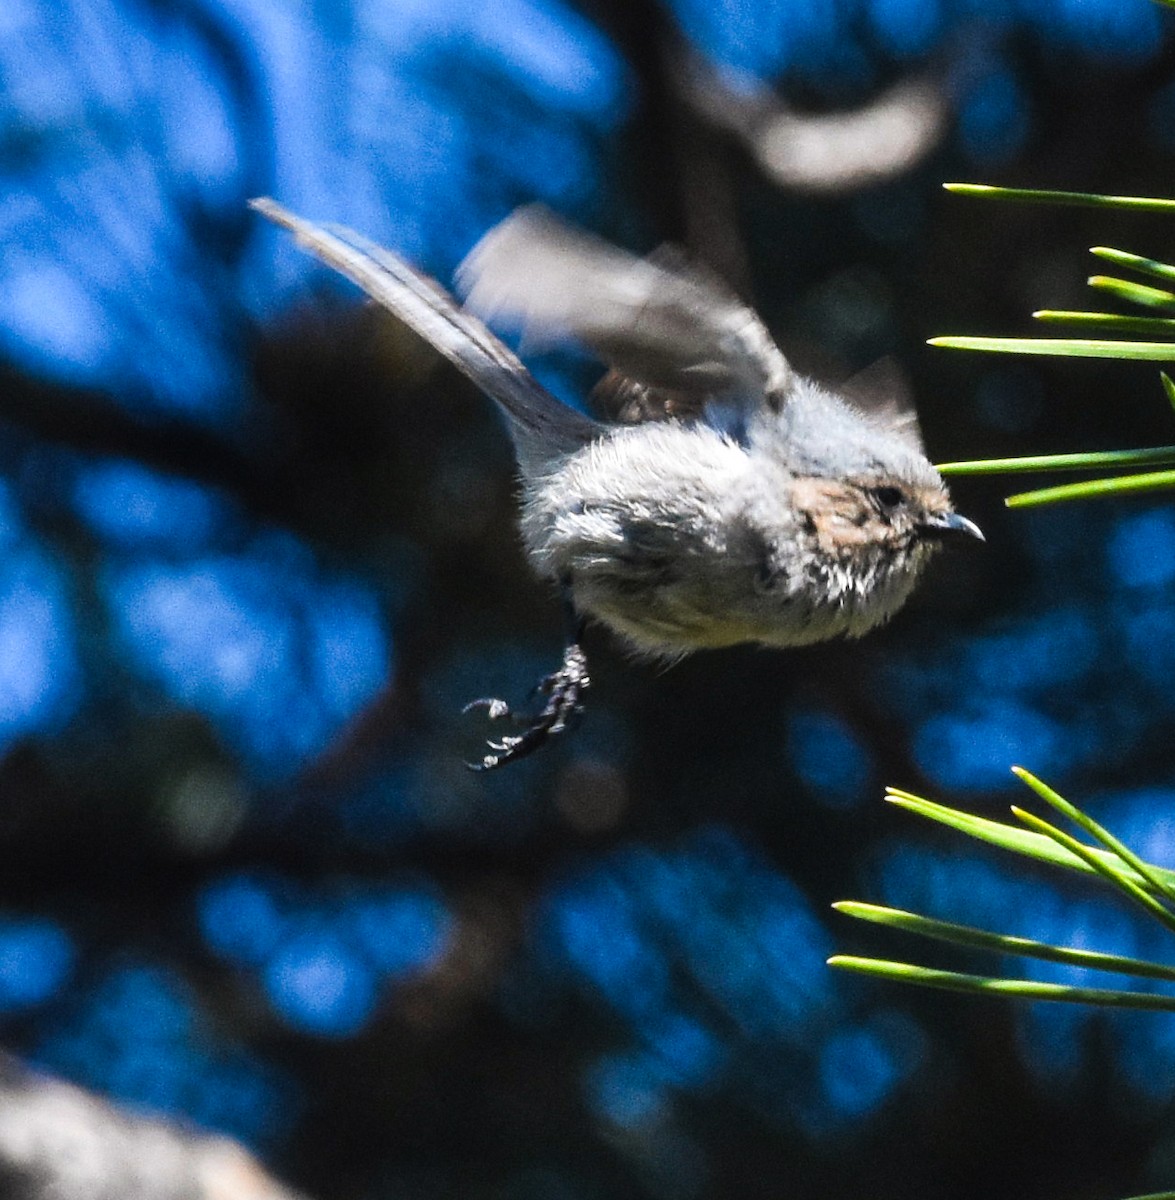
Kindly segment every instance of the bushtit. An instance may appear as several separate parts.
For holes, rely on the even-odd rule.
[[[606,624],[639,656],[673,661],[695,650],[750,642],[782,648],[865,633],[897,612],[944,536],[983,536],[972,522],[954,512],[942,479],[923,454],[912,414],[862,409],[792,371],[757,316],[714,279],[670,250],[643,260],[562,222],[540,207],[522,208],[486,235],[458,270],[458,286],[468,299],[462,310],[442,288],[394,255],[346,229],[312,225],[265,199],[252,204],[421,334],[499,404],[509,423],[520,469],[523,541],[534,568],[561,586],[572,619],[562,664],[538,686],[546,701],[521,732],[491,743],[478,769],[492,769],[530,754],[579,714],[589,679],[579,637],[585,616]],[[596,392],[610,419],[597,420],[565,406],[547,392],[473,312],[520,325],[531,345],[570,336],[611,367]],[[504,700],[475,700],[494,719],[518,719]]]

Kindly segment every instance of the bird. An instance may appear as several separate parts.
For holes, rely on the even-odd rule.
[[[466,706],[522,729],[489,742],[476,770],[494,770],[530,755],[579,719],[590,680],[581,634],[588,619],[606,626],[635,657],[670,663],[696,651],[750,643],[781,649],[867,633],[898,612],[943,540],[961,535],[984,540],[978,525],[955,511],[944,481],[925,455],[914,412],[902,403],[868,402],[795,373],[755,312],[708,270],[673,246],[640,258],[534,204],[518,209],[484,235],[456,271],[456,287],[465,304],[403,258],[345,227],[306,221],[267,197],[250,204],[417,332],[499,405],[512,435],[520,482],[520,529],[527,558],[539,575],[559,585],[568,621],[562,661],[538,686],[540,711],[520,714],[501,698],[481,698]],[[598,358],[607,369],[593,393],[595,416],[570,407],[547,391],[485,322],[512,326],[535,349],[570,339]]]

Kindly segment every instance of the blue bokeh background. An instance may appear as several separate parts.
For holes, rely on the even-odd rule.
[[[798,366],[836,379],[895,353],[911,377],[932,455],[941,460],[1171,441],[1171,415],[1152,367],[969,360],[923,347],[932,333],[1025,331],[1030,309],[1080,307],[1091,243],[1169,256],[1170,229],[1157,217],[983,208],[938,190],[948,177],[1144,194],[1169,193],[1175,143],[1173,16],[1145,0],[640,0],[359,0],[329,5],[250,0],[5,0],[0,15],[0,693],[0,1033],[7,1048],[103,1094],[242,1138],[277,1172],[318,1197],[1010,1196],[1117,1194],[1172,1186],[1175,1026],[1163,1016],[1115,1017],[912,995],[829,973],[823,960],[838,949],[891,950],[826,907],[850,894],[1038,938],[1165,958],[1164,936],[1104,899],[923,828],[879,803],[887,782],[999,816],[1019,794],[1007,767],[1021,762],[1081,802],[1153,860],[1175,866],[1175,515],[1153,500],[1009,514],[1000,482],[959,481],[957,501],[989,534],[984,551],[944,556],[909,611],[868,641],[779,654],[737,649],[652,672],[592,633],[593,706],[575,738],[498,776],[468,774],[482,730],[459,710],[477,694],[522,695],[559,653],[559,605],[527,572],[515,538],[509,445],[492,411],[425,348],[245,208],[266,193],[307,216],[350,224],[445,280],[478,236],[518,204],[537,199],[641,251],[672,239],[737,276]],[[904,175],[841,195],[798,195],[764,175],[745,146],[691,109],[675,79],[688,47],[735,96],[764,88],[807,111],[860,106],[909,74],[930,79],[950,110],[946,136]],[[583,400],[585,363],[547,358],[534,368],[562,396]]]

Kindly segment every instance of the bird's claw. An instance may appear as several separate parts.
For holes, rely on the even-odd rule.
[[[519,719],[518,714],[514,713],[506,701],[496,698],[478,698],[465,705],[462,710],[463,716],[479,708],[485,708],[488,719],[497,720],[502,718]]]
[[[577,643],[566,647],[560,668],[540,681],[536,691],[547,698],[542,710],[533,716],[516,713],[504,700],[493,698],[478,699],[465,706],[464,713],[482,707],[490,720],[508,720],[527,726],[521,734],[503,736],[500,741],[488,741],[487,745],[493,753],[486,754],[479,763],[466,764],[474,771],[489,771],[526,757],[545,744],[548,738],[569,728],[583,712],[583,696],[590,684],[585,655]]]

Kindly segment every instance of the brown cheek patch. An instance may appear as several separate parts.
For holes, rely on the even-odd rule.
[[[912,497],[915,504],[928,512],[935,512],[950,504],[949,496],[945,488],[937,487],[925,487],[913,490]]]
[[[859,491],[832,480],[802,477],[793,483],[793,498],[797,509],[805,515],[808,525],[814,532],[821,550],[831,557],[837,557],[866,544],[874,544],[895,537],[894,532]]]
[[[810,477],[802,477],[792,480],[792,495],[796,507],[808,512],[821,511],[830,506],[843,501],[847,497],[844,485],[834,480]]]

